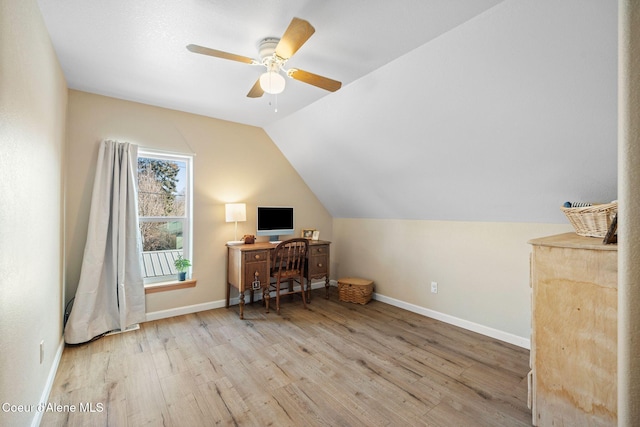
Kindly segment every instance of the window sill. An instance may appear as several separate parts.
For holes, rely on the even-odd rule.
[[[169,291],[180,289],[191,288],[196,286],[197,280],[195,279],[189,279],[184,281],[178,281],[162,282],[145,285],[145,294]]]

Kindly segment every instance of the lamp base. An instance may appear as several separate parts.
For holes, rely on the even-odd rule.
[[[236,240],[232,241],[228,241],[226,244],[229,246],[240,245],[244,244],[244,241],[242,240]]]

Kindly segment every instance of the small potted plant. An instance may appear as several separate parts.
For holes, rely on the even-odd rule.
[[[182,257],[184,256],[180,255],[175,259],[174,264],[175,267],[178,272],[178,280],[181,281],[185,281],[186,279],[186,273],[188,268],[192,265],[190,261],[186,259]]]

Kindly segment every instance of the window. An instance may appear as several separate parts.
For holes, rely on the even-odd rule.
[[[143,272],[146,283],[175,280],[177,275],[173,261],[180,255],[191,260],[191,225],[192,221],[191,196],[192,156],[187,156],[161,153],[140,149],[138,156],[138,202],[139,224],[142,238],[143,254]]]

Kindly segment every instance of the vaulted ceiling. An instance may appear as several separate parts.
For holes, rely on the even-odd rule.
[[[304,0],[190,0],[186,1],[128,0],[37,0],[70,88],[263,127],[334,217],[358,217],[482,221],[562,222],[559,206],[564,200],[609,201],[616,197],[617,9],[616,0],[399,0],[318,1]],[[266,37],[280,37],[293,17],[307,19],[317,30],[287,64],[343,82],[342,88],[333,93],[288,78],[284,93],[251,99],[245,96],[261,72],[262,68],[188,52],[185,46],[191,43],[258,59],[257,42]]]

